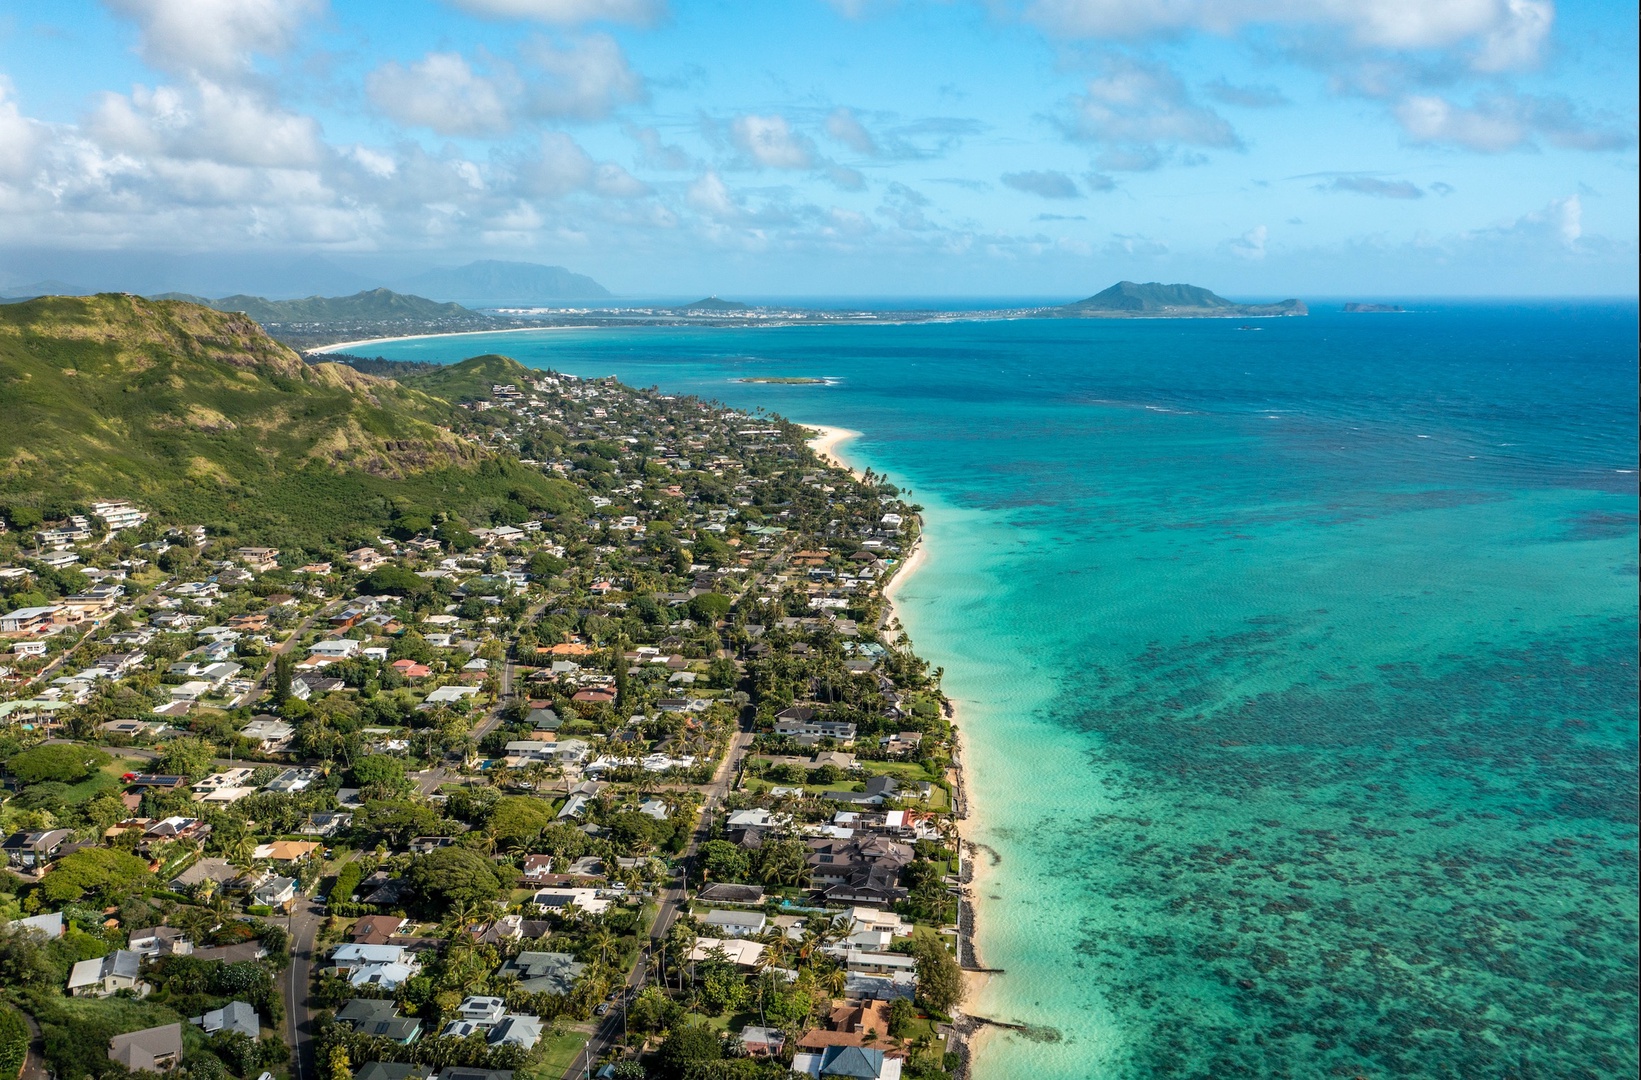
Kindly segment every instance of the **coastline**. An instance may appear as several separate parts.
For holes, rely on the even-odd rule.
[[[954,1009],[947,1048],[963,1055],[958,1077],[971,1077],[973,1056],[995,1022],[969,1010],[998,972],[983,965],[975,940],[977,910],[974,899],[987,873],[997,865],[997,853],[973,840],[970,822],[970,801],[965,748],[956,702],[946,696],[944,703],[946,715],[953,728],[953,759],[948,778],[952,786],[952,804],[959,857],[959,889],[956,952],[964,983],[964,1004]],[[895,610],[895,596],[926,563],[928,552],[926,521],[919,515],[919,532],[903,563],[895,568],[882,593],[886,605],[880,628],[901,626]],[[800,426],[818,433],[805,443],[820,457],[860,478],[864,473],[842,457],[837,448],[864,434],[852,429],[798,421]]]
[[[841,444],[862,437],[863,433],[857,430],[827,425],[799,422],[794,421],[798,426],[819,433],[806,440],[806,445],[820,457],[830,464],[848,471],[858,479],[863,478],[863,472],[846,461],[836,450]]]
[[[319,346],[302,351],[313,354],[326,354],[347,351],[360,346],[377,345],[385,343],[471,336],[533,332],[547,332],[590,328],[566,326],[548,327],[522,327],[472,331],[456,331],[436,333],[401,335],[346,341]]]

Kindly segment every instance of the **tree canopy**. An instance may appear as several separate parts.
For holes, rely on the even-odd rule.
[[[461,905],[475,905],[489,902],[500,896],[506,884],[502,878],[503,871],[480,853],[469,848],[452,846],[438,849],[415,859],[404,875],[426,909],[443,913]]]
[[[60,859],[40,883],[39,890],[46,899],[58,903],[74,902],[91,895],[98,895],[141,880],[149,875],[147,864],[141,859],[124,852],[107,848],[83,848]]]
[[[83,779],[111,761],[109,755],[93,747],[75,744],[50,743],[40,745],[16,755],[8,763],[9,770],[19,779],[28,784],[50,781],[70,783]]]

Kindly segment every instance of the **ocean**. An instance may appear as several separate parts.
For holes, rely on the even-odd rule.
[[[957,704],[980,845],[978,950],[993,975],[968,1010],[1027,1028],[990,1031],[975,1053],[980,1080],[1173,1077],[1623,1077],[1637,1075],[1637,526],[1638,492],[1636,304],[1437,304],[1404,314],[1346,314],[1322,304],[1311,317],[1255,321],[1028,321],[775,328],[565,331],[396,342],[363,350],[405,360],[453,360],[491,350],[581,376],[604,376],[863,432],[842,455],[887,474],[926,508],[928,560],[897,598],[901,619]],[[747,377],[825,377],[827,385],[751,384]]]

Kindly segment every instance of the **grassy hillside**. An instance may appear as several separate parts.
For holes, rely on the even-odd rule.
[[[492,386],[507,384],[517,385],[533,376],[530,370],[511,358],[496,354],[486,354],[449,365],[437,365],[426,371],[408,375],[402,378],[403,384],[452,403],[493,400]]]
[[[0,309],[0,503],[53,508],[97,498],[132,498],[170,517],[201,522],[286,546],[319,548],[341,535],[372,534],[400,519],[447,513],[478,523],[570,509],[580,503],[573,486],[479,449],[449,431],[466,417],[449,396],[368,376],[339,364],[308,365],[245,316],[185,303],[106,294],[87,298],[50,297]],[[474,371],[495,366],[488,357]]]

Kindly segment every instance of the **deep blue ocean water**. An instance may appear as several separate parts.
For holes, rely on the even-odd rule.
[[[364,350],[397,359],[451,360],[491,350],[582,376],[605,375],[863,432],[844,455],[890,475],[927,508],[929,561],[898,598],[903,621],[958,703],[982,845],[979,947],[994,976],[970,1010],[1033,1027],[981,1040],[979,1077],[1623,1077],[1637,1075],[1637,307],[1633,304],[1435,305],[1414,313],[1236,321],[1035,321],[746,329],[562,331],[397,342]],[[827,387],[742,383],[754,376],[828,377]]]

